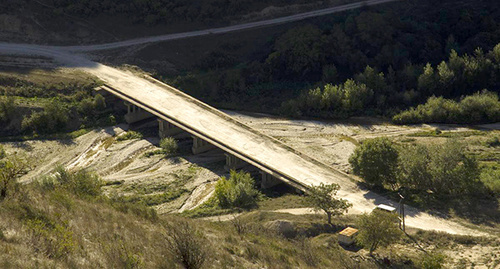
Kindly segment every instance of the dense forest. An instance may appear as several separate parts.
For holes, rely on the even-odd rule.
[[[345,117],[355,115],[375,115],[392,116],[405,109],[425,102],[429,97],[436,96],[458,101],[464,96],[471,95],[486,89],[491,92],[490,97],[494,99],[499,88],[500,64],[500,46],[496,46],[500,40],[500,6],[492,1],[442,1],[438,3],[431,1],[422,1],[411,3],[405,1],[381,7],[371,7],[328,18],[313,20],[307,25],[294,28],[275,38],[259,59],[241,63],[225,50],[211,52],[199,66],[199,70],[167,80],[171,83],[206,101],[227,107],[243,107],[249,110],[272,111],[294,116]],[[489,117],[480,121],[492,121]]]
[[[177,0],[129,0],[125,1],[99,0],[74,1],[70,0],[42,0],[36,1],[44,5],[54,7],[55,15],[64,13],[81,18],[89,18],[101,15],[105,15],[109,16],[118,15],[126,16],[139,25],[143,23],[150,25],[175,22],[191,22],[195,21],[202,22],[218,22],[225,19],[229,19],[239,15],[244,15],[251,12],[259,11],[269,6],[283,6],[293,4],[311,4],[311,1],[301,0],[286,1],[284,0],[259,0],[255,1],[249,0],[193,0],[189,1]],[[0,7],[0,11],[7,11],[27,5],[22,1],[8,1]],[[321,5],[324,1],[317,1],[317,5]],[[339,2],[353,2],[347,0]]]

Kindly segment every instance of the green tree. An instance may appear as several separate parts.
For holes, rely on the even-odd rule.
[[[456,140],[451,140],[442,145],[438,145],[430,147],[430,152],[432,152],[431,159],[428,168],[432,182],[429,188],[437,194],[446,195],[446,194],[457,195],[470,194],[477,190],[479,185],[480,171],[477,160],[473,157],[465,154],[465,147]]]
[[[370,102],[373,95],[373,90],[368,88],[364,83],[358,83],[351,79],[349,79],[344,83],[343,88],[343,99],[342,99],[344,110],[351,113],[355,113],[359,112]]]
[[[303,27],[292,29],[287,32],[276,41],[273,52],[269,55],[266,61],[276,72],[282,72],[284,76],[293,78],[297,76],[302,78],[312,74],[319,74],[322,66],[325,60],[326,52],[323,48],[325,42],[320,29],[312,25],[308,25]]]
[[[359,228],[359,232],[357,239],[360,243],[369,249],[370,255],[379,247],[388,246],[396,242],[401,236],[402,232],[399,228],[399,220],[397,214],[383,211],[381,210],[375,210],[369,214],[364,214],[360,216],[357,223]]]
[[[423,74],[418,78],[418,88],[420,92],[422,92],[427,95],[433,94],[435,91],[437,83],[435,72],[431,64],[427,63],[423,70]]]
[[[355,150],[349,159],[349,163],[351,164],[354,174],[355,174],[363,178],[367,183],[382,186],[385,184],[390,184],[395,188],[396,178],[396,171],[398,164],[398,152],[389,139],[385,138],[376,138],[374,139],[367,139],[359,146]]]
[[[398,179],[398,183],[402,186],[413,189],[422,190],[428,190],[432,183],[432,179],[428,168],[431,158],[429,151],[426,146],[420,145],[409,145],[402,148],[399,152]]]
[[[331,220],[332,216],[340,215],[347,212],[348,208],[352,206],[347,200],[343,199],[338,199],[334,198],[337,192],[341,187],[337,184],[329,184],[327,185],[322,183],[318,186],[311,186],[307,195],[306,198],[310,204],[315,210],[327,213],[328,223],[332,225]]]

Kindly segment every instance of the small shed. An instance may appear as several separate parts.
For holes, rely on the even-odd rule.
[[[338,238],[339,243],[347,246],[353,244],[358,231],[357,229],[351,227],[347,227],[339,233]]]

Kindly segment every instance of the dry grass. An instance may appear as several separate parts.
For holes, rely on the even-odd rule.
[[[0,268],[180,268],[181,262],[173,256],[170,231],[172,226],[179,223],[179,216],[157,216],[153,209],[130,202],[113,200],[101,194],[83,195],[52,180],[46,179],[41,183],[33,183],[17,187],[17,191],[0,202]],[[315,244],[310,238],[287,239],[274,231],[266,229],[264,225],[273,215],[265,217],[250,215],[239,222],[249,229],[237,230],[231,222],[217,223],[188,219],[182,220],[195,236],[202,234],[207,240],[194,238],[187,247],[198,247],[209,252],[203,268],[292,268],[336,267],[338,261],[329,258],[334,255],[350,259],[342,250]]]

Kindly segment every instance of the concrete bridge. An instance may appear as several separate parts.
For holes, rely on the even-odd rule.
[[[311,185],[315,185],[319,182],[349,180],[346,176],[301,153],[296,151],[277,140],[261,133],[237,121],[226,114],[170,86],[150,77],[144,77],[147,81],[156,86],[154,91],[145,96],[143,90],[130,91],[129,88],[121,89],[109,83],[99,88],[123,100],[127,108],[126,121],[131,124],[155,117],[158,119],[159,133],[160,138],[174,136],[187,132],[193,139],[192,153],[199,154],[218,147],[225,152],[226,160],[225,170],[237,170],[251,165],[259,169],[262,176],[261,187],[268,188],[283,182],[297,189],[304,191]]]

